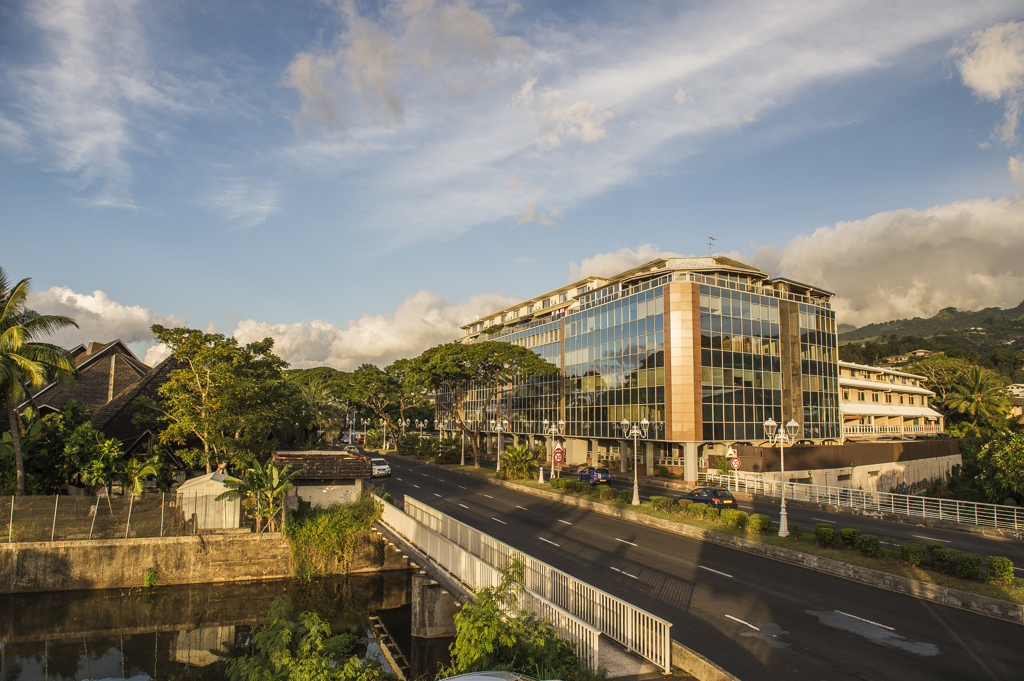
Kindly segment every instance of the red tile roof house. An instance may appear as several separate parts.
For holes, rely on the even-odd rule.
[[[292,509],[297,509],[299,500],[318,506],[328,506],[335,503],[355,501],[363,491],[363,479],[372,477],[372,467],[370,459],[346,452],[330,451],[278,451],[273,454],[275,464],[282,469],[286,466],[299,473],[292,479],[293,489],[286,494],[286,505]]]

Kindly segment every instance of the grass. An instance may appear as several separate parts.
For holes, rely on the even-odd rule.
[[[857,550],[846,548],[825,548],[817,546],[812,527],[799,540],[792,537],[783,538],[776,535],[759,535],[681,514],[656,511],[648,501],[636,506],[621,501],[601,501],[596,493],[575,494],[553,489],[547,484],[539,484],[536,479],[512,481],[516,484],[632,511],[686,525],[776,546],[856,565],[942,587],[952,588],[1024,605],[1024,579],[1016,578],[1013,584],[993,584],[978,580],[967,580],[923,567],[912,567],[902,562],[898,547],[893,550],[883,550],[883,557],[873,558],[864,556]],[[495,470],[454,465],[445,467],[485,477],[495,478]]]

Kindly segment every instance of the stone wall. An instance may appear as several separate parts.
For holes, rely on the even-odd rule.
[[[0,593],[16,593],[142,587],[147,568],[155,568],[160,585],[230,582],[286,578],[291,576],[290,549],[281,533],[237,533],[163,538],[17,543],[0,545]],[[408,559],[378,535],[358,543],[348,572],[357,573],[409,568]],[[327,567],[330,573],[341,574],[343,566],[334,561]]]

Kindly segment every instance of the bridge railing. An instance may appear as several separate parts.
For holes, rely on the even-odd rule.
[[[381,499],[383,506],[382,524],[411,543],[428,556],[454,577],[472,590],[496,586],[500,583],[501,575],[499,569],[454,543],[401,510]],[[575,646],[581,659],[593,670],[597,669],[600,630],[561,608],[524,584],[518,608],[530,611],[551,623],[560,636]],[[521,555],[516,556],[524,560],[529,557]]]
[[[671,669],[671,623],[571,576],[441,512],[406,495],[405,500],[406,513],[459,546],[482,559],[492,566],[502,566],[515,557],[523,560],[525,568],[524,585],[563,609],[598,629],[607,636],[652,662],[668,673]]]
[[[785,483],[740,475],[723,475],[709,472],[698,474],[698,483],[724,487],[736,491],[768,496],[781,497],[784,491],[786,499],[842,506],[874,512],[925,518],[997,528],[1024,530],[1024,507],[1019,507],[935,498],[789,482]]]

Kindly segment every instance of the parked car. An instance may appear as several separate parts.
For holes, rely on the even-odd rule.
[[[606,484],[610,482],[610,475],[607,467],[586,467],[577,472],[577,480],[595,485],[602,483]]]
[[[706,487],[694,489],[690,494],[680,497],[680,500],[688,500],[695,503],[703,503],[716,508],[738,508],[738,503],[732,493],[726,489],[722,488],[715,488]]]
[[[382,458],[376,457],[371,459],[372,471],[372,477],[391,477],[391,471],[390,466],[386,460]]]

